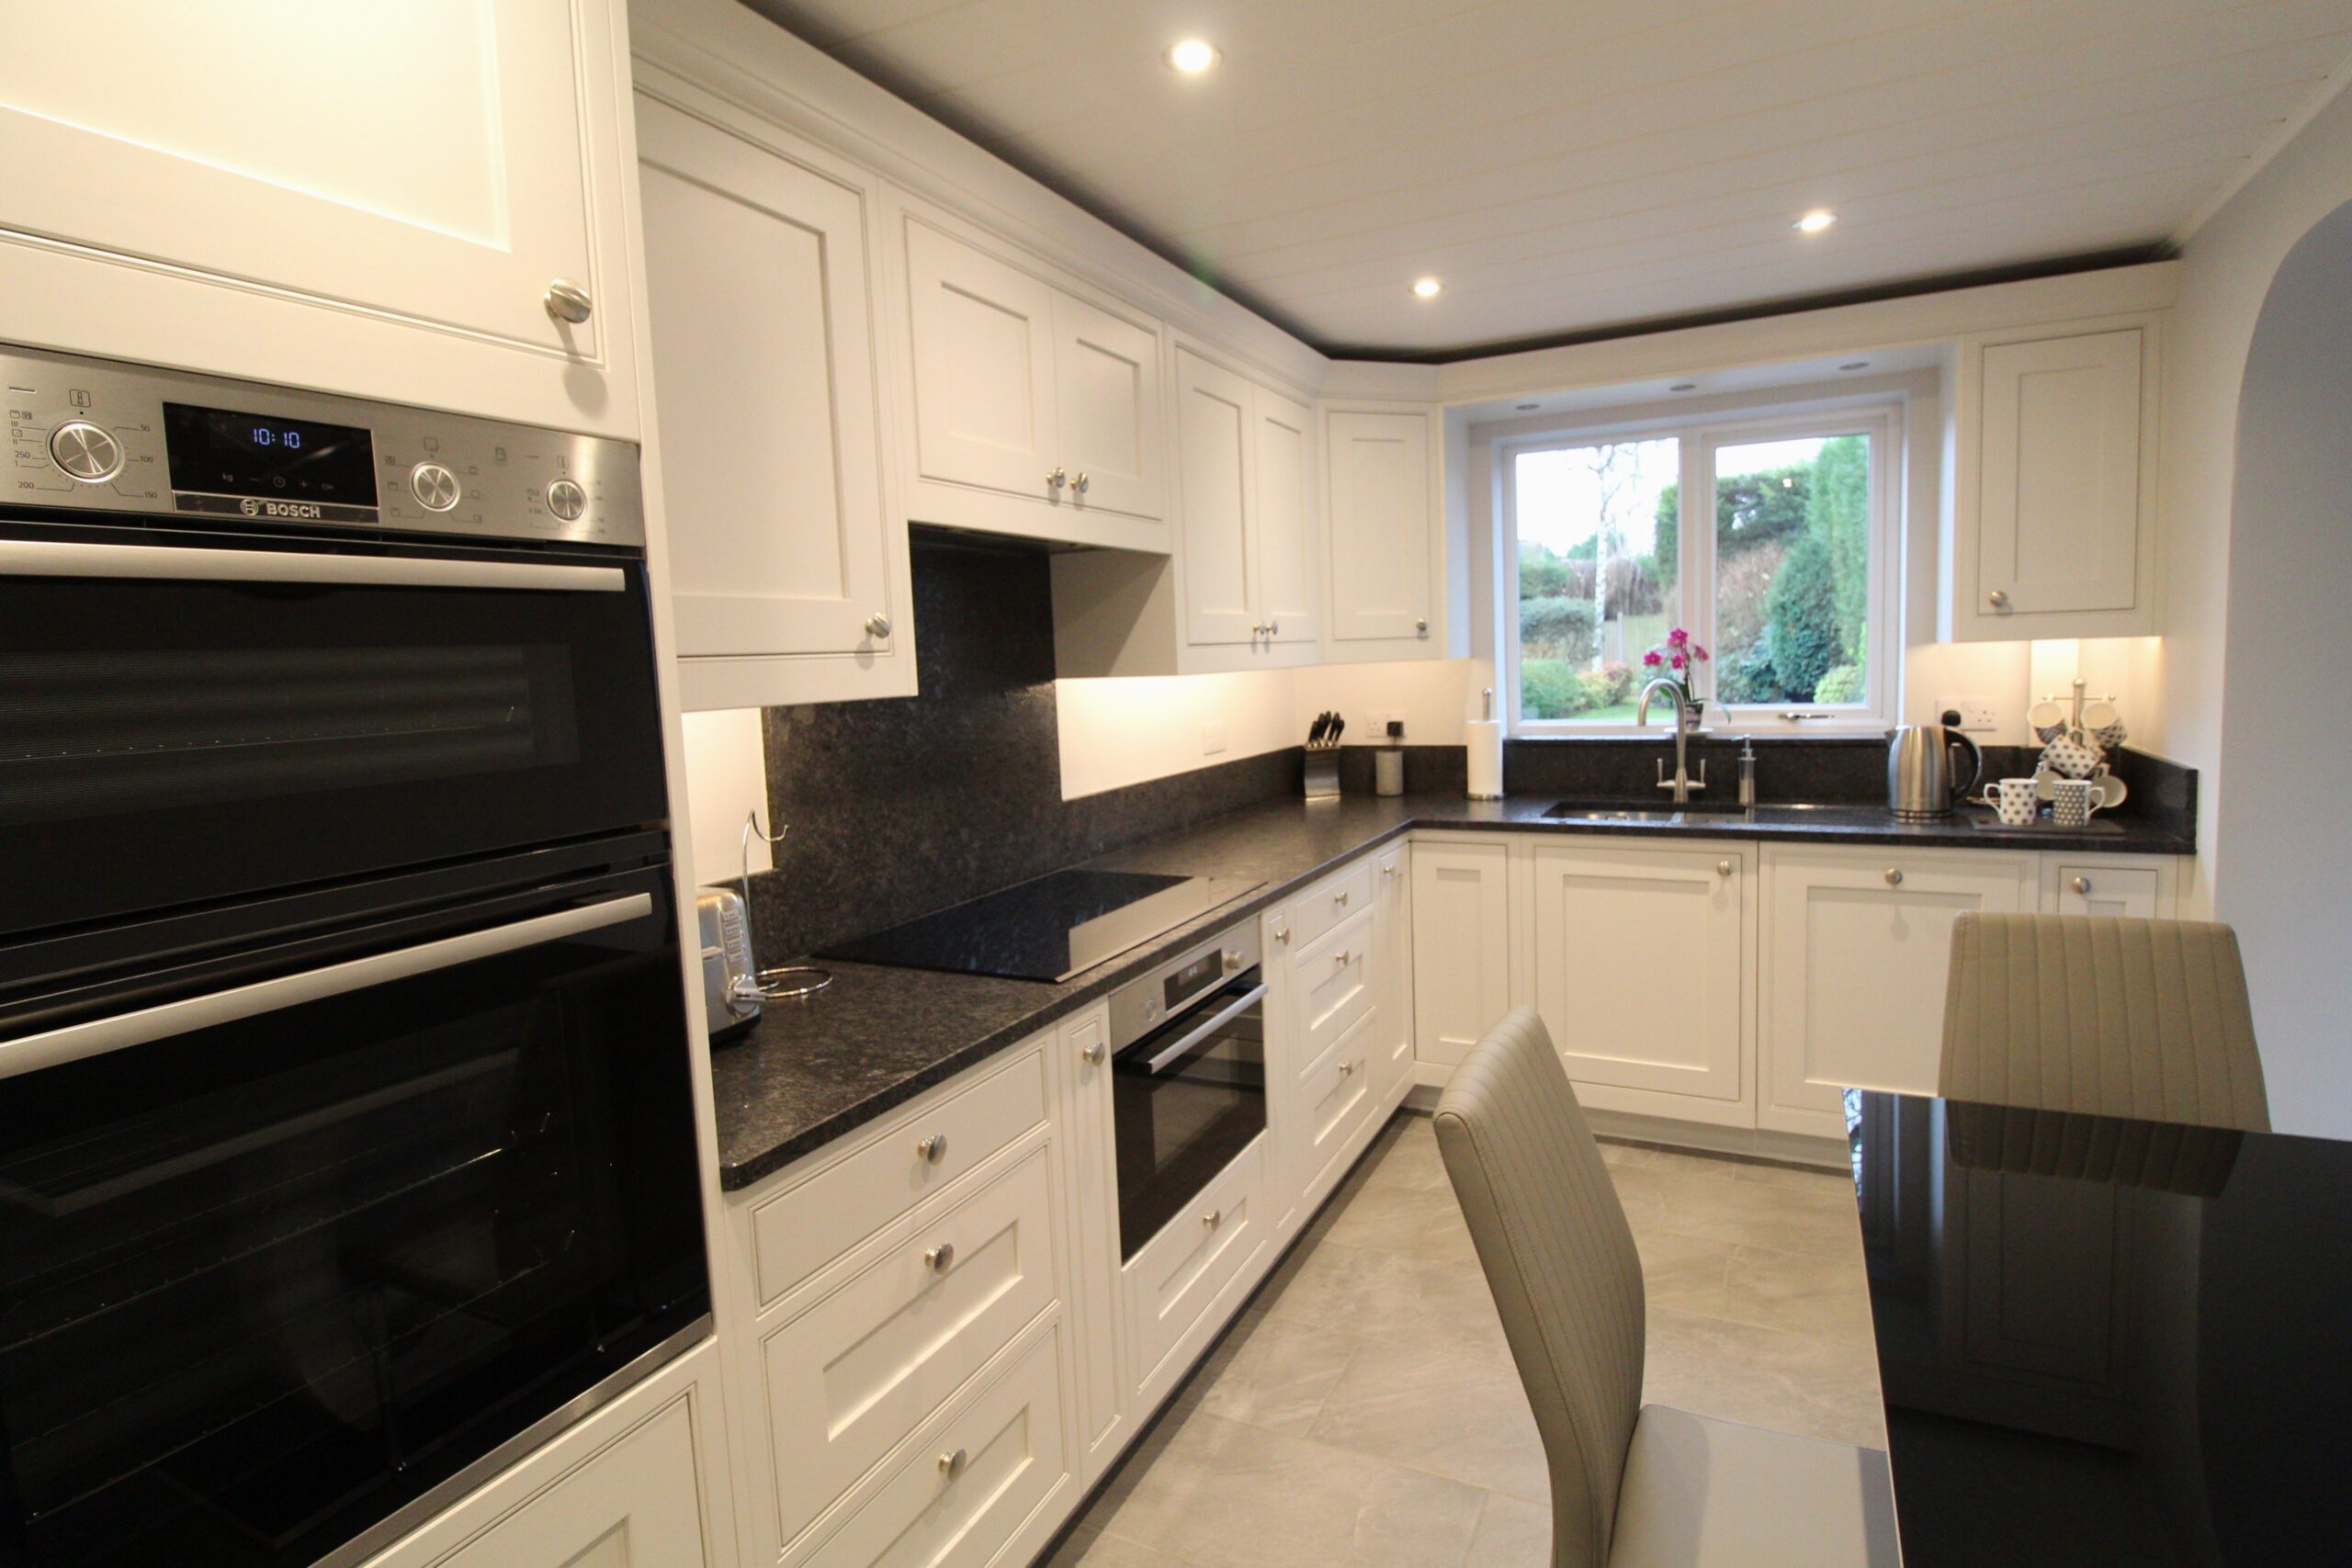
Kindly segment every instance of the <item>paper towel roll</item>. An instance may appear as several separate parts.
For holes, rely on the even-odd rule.
[[[1465,720],[1467,760],[1467,794],[1473,799],[1498,799],[1503,795],[1503,722],[1498,720]]]

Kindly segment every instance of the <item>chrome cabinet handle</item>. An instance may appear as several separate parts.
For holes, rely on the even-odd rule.
[[[1989,593],[1988,598],[1990,605],[1996,609],[2006,609],[2009,603],[2008,597],[2004,591],[1995,590]]]
[[[0,540],[0,576],[69,577],[153,581],[446,588],[557,592],[623,592],[628,580],[614,567],[410,558],[394,558],[164,546],[41,540]]]
[[[1203,1216],[1203,1223],[1205,1228],[1213,1230],[1220,1224],[1223,1217],[1220,1210],[1213,1210]]]
[[[1090,488],[1090,475],[1081,469],[1071,481],[1071,487],[1075,492],[1083,493]]]
[[[1729,859],[1718,861],[1716,867],[1719,877],[1728,878],[1734,874],[1735,863]]]
[[[891,635],[892,623],[886,615],[877,613],[868,616],[865,623],[865,629],[869,636],[878,640],[887,638]]]
[[[1081,1048],[1081,1059],[1091,1066],[1101,1066],[1106,1058],[1107,1048],[1104,1043],[1098,1041]]]
[[[923,1256],[924,1264],[934,1272],[944,1273],[952,1267],[955,1256],[955,1248],[951,1243],[942,1243],[926,1250]]]
[[[938,1164],[944,1157],[947,1144],[944,1134],[935,1134],[918,1141],[916,1147],[921,1157],[928,1163]]]
[[[957,1479],[964,1472],[968,1461],[967,1450],[960,1447],[951,1451],[942,1453],[938,1459],[938,1469],[951,1481]]]
[[[1904,880],[1904,873],[1898,868],[1890,867],[1883,874],[1887,885],[1892,887],[1900,886]]]
[[[2071,887],[2079,895],[2086,896],[2092,892],[2092,884],[2086,876],[2077,875],[2071,879]]]
[[[1057,466],[1046,475],[1046,483],[1050,489],[1059,490],[1067,481],[1065,469]]]
[[[593,299],[577,283],[560,278],[550,283],[542,300],[547,311],[554,319],[566,323],[580,324],[589,320],[593,312]]]

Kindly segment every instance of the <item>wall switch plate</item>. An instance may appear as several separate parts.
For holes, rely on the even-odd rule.
[[[1201,733],[1202,755],[1212,756],[1224,752],[1227,746],[1227,734],[1226,726],[1220,722],[1204,725]]]
[[[1958,710],[1962,716],[1960,728],[1962,731],[1987,732],[1997,729],[1998,722],[1994,704],[1980,697],[1961,697],[1939,696],[1935,703],[1935,713],[1939,716],[1949,710]]]

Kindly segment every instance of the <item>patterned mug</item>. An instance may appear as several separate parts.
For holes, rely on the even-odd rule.
[[[2051,741],[2043,750],[2043,762],[2052,771],[2064,778],[2082,779],[2090,776],[2105,758],[2096,744],[2079,732],[2068,732]]]
[[[2039,805],[2036,778],[2030,776],[1999,780],[1991,797],[1999,820],[2004,826],[2025,827],[2032,825],[2038,813]]]
[[[2093,779],[2062,778],[2055,782],[2052,801],[2052,821],[2061,828],[2080,828],[2085,826],[2099,803],[2099,787]]]

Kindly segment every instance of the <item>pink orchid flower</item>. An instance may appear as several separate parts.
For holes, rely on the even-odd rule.
[[[1686,667],[1686,660],[1683,654],[1677,653],[1672,656],[1670,661],[1672,668],[1679,671]]]
[[[1678,626],[1669,631],[1667,639],[1668,646],[1677,649],[1683,649],[1689,640],[1689,635],[1684,628]]]
[[[1711,659],[1711,655],[1708,649],[1702,645],[1692,644],[1691,652],[1693,658],[1698,660],[1707,660]]]
[[[1643,662],[1645,666],[1654,668],[1658,666],[1664,661],[1662,656],[1658,650],[1653,649],[1643,655]]]

